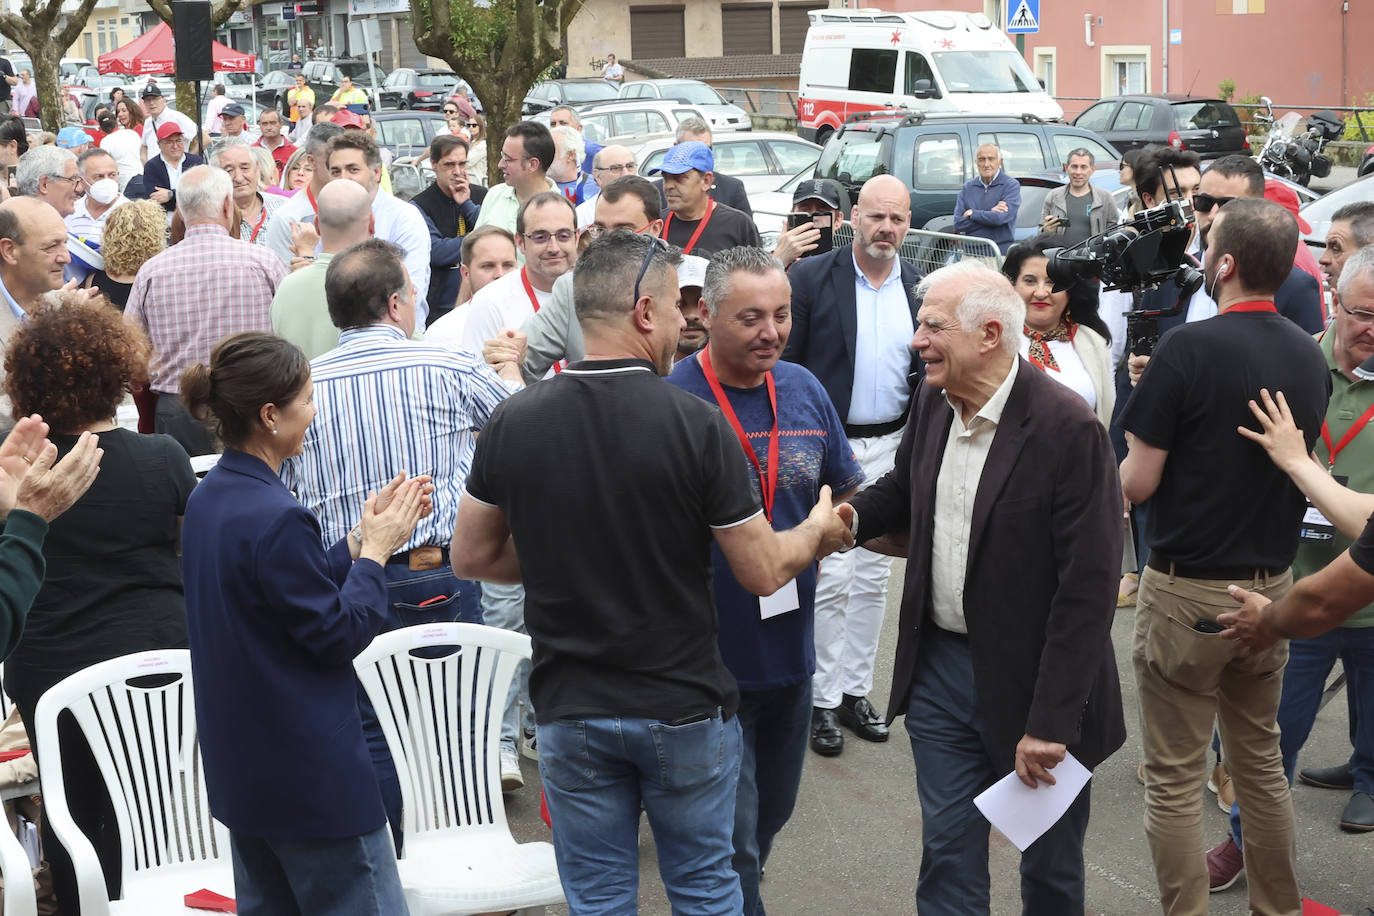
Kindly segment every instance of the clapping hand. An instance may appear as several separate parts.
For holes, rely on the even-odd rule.
[[[360,557],[373,560],[382,566],[408,541],[423,513],[423,484],[417,479],[395,481],[388,504],[380,511],[377,506],[380,494],[371,492],[366,500],[360,525],[362,542]]]
[[[19,420],[9,435],[0,446],[0,519],[4,518],[14,508],[21,482],[31,468],[33,458],[39,454],[45,441],[49,428],[39,415],[35,414]]]
[[[57,461],[57,447],[49,441],[43,441],[35,457],[23,456],[32,463],[19,485],[14,508],[31,512],[50,522],[64,512],[84,494],[96,477],[103,452],[98,446],[98,438],[90,432],[83,432],[72,450],[61,461]]]
[[[401,471],[377,493],[376,511],[381,512],[385,510],[400,487],[406,481],[406,471]],[[421,485],[421,500],[422,510],[420,518],[425,518],[432,512],[434,487],[431,475],[419,475],[412,479]]]

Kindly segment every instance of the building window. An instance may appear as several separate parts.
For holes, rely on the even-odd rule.
[[[1047,93],[1052,97],[1057,96],[1056,69],[1056,48],[1035,48],[1034,53],[1034,72],[1038,79],[1042,82]]]
[[[772,27],[773,23],[772,8],[770,4],[751,3],[725,5],[721,6],[723,53],[727,56],[747,54],[773,54]]]
[[[1216,10],[1217,15],[1232,14],[1263,14],[1265,10],[1265,0],[1216,0]]]
[[[643,59],[685,57],[684,6],[630,7],[631,45],[631,59]]]
[[[1144,93],[1146,84],[1145,73],[1146,62],[1143,57],[1125,57],[1113,59],[1113,84],[1116,95],[1130,95]]]
[[[1102,45],[1100,49],[1101,59],[1101,93],[1102,97],[1147,93],[1151,92],[1151,47],[1147,45],[1125,46]]]

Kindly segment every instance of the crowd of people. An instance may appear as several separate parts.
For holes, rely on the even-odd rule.
[[[588,142],[572,109],[512,125],[486,149],[485,123],[461,98],[444,103],[447,130],[427,150],[435,181],[409,203],[389,193],[387,158],[347,96],[319,105],[301,79],[286,116],[266,110],[252,132],[235,103],[215,103],[205,150],[187,150],[198,131],[151,87],[99,114],[102,136],[32,146],[17,118],[0,119],[0,162],[13,169],[14,195],[0,204],[4,442],[0,446],[0,642],[8,652],[4,685],[26,726],[45,691],[87,665],[143,649],[190,647],[208,802],[230,833],[239,912],[400,913],[407,907],[395,863],[405,816],[396,765],[350,662],[381,631],[456,620],[528,633],[534,645],[499,714],[501,790],[524,790],[523,759],[537,760],[563,889],[573,914],[635,911],[641,813],[647,813],[674,912],[762,916],[764,867],[796,803],[808,754],[841,755],[848,737],[882,743],[902,716],[918,771],[923,852],[914,905],[933,915],[989,911],[988,826],[972,799],[1010,771],[1034,789],[1070,755],[1091,770],[1122,747],[1128,731],[1111,633],[1115,607],[1131,604],[1147,835],[1165,913],[1197,913],[1245,872],[1254,913],[1297,916],[1301,906],[1290,780],[1348,790],[1343,829],[1374,831],[1374,482],[1364,428],[1374,413],[1374,383],[1359,369],[1374,353],[1374,202],[1337,211],[1319,264],[1299,241],[1296,202],[1242,156],[1203,164],[1188,150],[1148,149],[1121,163],[1133,196],[1124,210],[1092,186],[1093,153],[1073,149],[1034,238],[1011,244],[1020,188],[986,145],[955,209],[956,226],[1005,250],[1000,271],[972,258],[924,274],[899,253],[911,223],[909,188],[894,175],[872,177],[856,194],[825,178],[798,183],[790,222],[766,251],[739,182],[716,171],[709,124],[689,118],[652,175],[640,176],[630,149]],[[1054,282],[1048,254],[1180,196],[1197,214],[1188,256],[1206,278],[1148,353],[1127,347],[1122,311],[1160,306],[1177,288],[1104,294],[1096,281]],[[1020,860],[1025,913],[1083,913],[1091,783]],[[111,796],[77,726],[59,733],[69,805],[118,896],[121,848]],[[1349,763],[1298,771],[1295,763],[1336,660],[1347,669],[1352,751]],[[906,558],[892,692],[872,696],[893,555]],[[1209,849],[1198,816],[1208,778],[1234,791],[1231,834]],[[62,911],[76,913],[76,877],[60,843],[45,847]],[[273,747],[272,767],[244,766],[243,747]],[[487,189],[476,166],[491,154],[505,180]],[[852,245],[820,244],[847,219]],[[137,408],[137,432],[117,418],[127,396]],[[219,457],[198,484],[191,458]]]

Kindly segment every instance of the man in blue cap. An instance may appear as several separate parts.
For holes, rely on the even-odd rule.
[[[687,253],[709,258],[717,252],[739,246],[760,246],[760,236],[751,217],[710,197],[709,192],[714,180],[714,157],[710,147],[699,141],[687,141],[671,147],[660,164],[649,172],[662,174],[669,212],[665,217],[661,236]]]

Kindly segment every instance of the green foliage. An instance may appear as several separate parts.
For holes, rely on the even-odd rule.
[[[1353,112],[1345,116],[1345,128],[1342,136],[1343,140],[1367,142],[1374,138],[1374,112],[1359,112],[1358,120]],[[1374,91],[1366,94],[1363,100],[1356,98],[1352,99],[1351,105],[1355,107],[1374,107]]]
[[[470,0],[437,0],[437,2],[448,2],[450,13],[450,41],[456,57],[470,60],[491,59],[505,44],[510,27],[516,22],[515,0],[492,0],[490,6],[477,6]]]
[[[1218,84],[1218,93],[1220,98],[1228,102],[1232,101],[1236,88],[1234,79],[1228,78],[1221,80]]]

